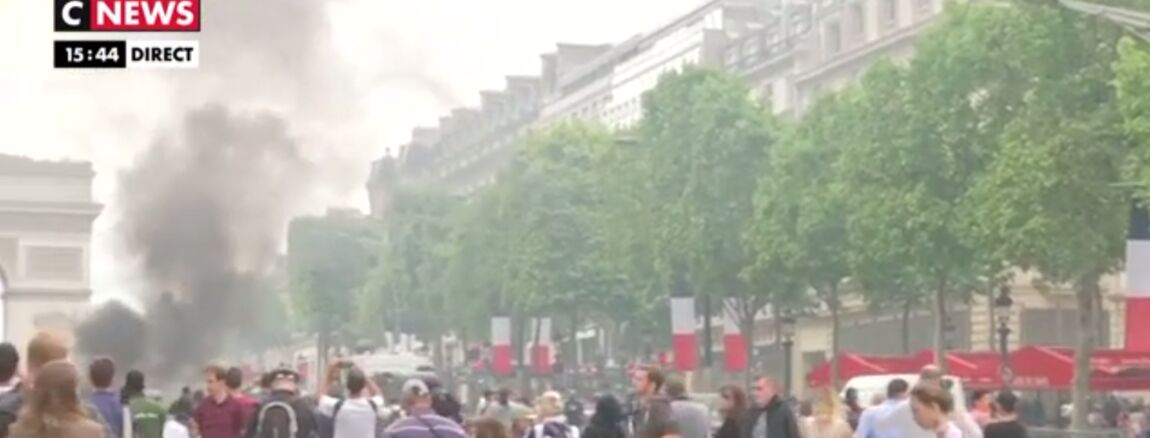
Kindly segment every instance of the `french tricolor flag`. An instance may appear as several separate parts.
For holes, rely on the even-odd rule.
[[[746,338],[740,329],[738,316],[740,308],[738,299],[729,298],[724,301],[723,328],[723,338],[724,364],[726,369],[731,372],[740,372],[746,370],[748,363],[748,356],[746,346]]]
[[[494,316],[491,321],[491,369],[494,374],[504,376],[511,375],[514,370],[512,360],[513,356],[513,352],[511,340],[511,321],[509,316]]]
[[[552,336],[552,320],[549,316],[542,318],[534,318],[533,323],[537,331],[532,332],[538,334],[538,338],[532,343],[531,350],[531,363],[533,371],[538,375],[547,375],[551,374],[553,369]]]
[[[1144,206],[1135,203],[1131,211],[1126,253],[1126,278],[1125,321],[1126,325],[1125,338],[1125,350],[1137,352],[1150,352],[1150,214]]]
[[[677,278],[673,286],[670,301],[673,355],[673,367],[679,371],[694,371],[698,365],[698,351],[696,335],[695,300],[684,279]]]

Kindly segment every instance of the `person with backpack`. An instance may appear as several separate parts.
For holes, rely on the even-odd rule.
[[[271,372],[269,393],[256,410],[244,436],[248,438],[313,438],[319,435],[319,428],[314,411],[307,401],[299,397],[299,374],[289,369],[279,369]]]
[[[579,438],[580,431],[578,427],[570,425],[563,414],[564,406],[562,397],[558,392],[548,391],[540,396],[536,408],[538,420],[534,427],[528,431],[525,438]]]
[[[122,401],[124,405],[128,407],[127,412],[131,421],[126,424],[128,429],[127,438],[163,438],[164,423],[167,416],[164,408],[159,404],[145,395],[145,377],[143,373],[137,370],[131,370],[125,376],[125,383],[121,391]]]
[[[329,429],[322,434],[323,438],[374,438],[382,435],[384,401],[377,386],[368,378],[362,369],[355,367],[353,363],[346,361],[334,361],[328,367],[325,381],[321,383],[318,404],[318,412],[324,416]],[[340,374],[345,373],[344,386],[346,397],[334,397],[330,395],[332,386],[340,384]]]
[[[384,438],[467,438],[467,434],[459,424],[452,420],[436,414],[432,406],[433,400],[433,394],[424,381],[420,379],[410,379],[403,384],[401,392],[404,406],[407,412],[407,417],[397,420],[388,427],[384,434]]]
[[[39,332],[28,342],[26,350],[26,378],[8,391],[0,394],[0,438],[8,438],[10,426],[17,421],[18,416],[25,404],[26,396],[32,393],[36,375],[42,367],[53,361],[66,360],[70,352],[64,340],[49,332]],[[100,423],[104,429],[104,435],[108,437],[114,437],[113,433],[96,408],[84,400],[83,407],[89,418]]]

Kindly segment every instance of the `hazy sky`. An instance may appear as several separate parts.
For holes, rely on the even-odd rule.
[[[362,186],[369,162],[408,140],[412,126],[432,124],[453,106],[477,104],[480,89],[502,88],[505,74],[538,74],[541,54],[552,50],[557,42],[609,44],[652,29],[701,4],[705,0],[418,0],[326,0],[333,45],[347,76],[332,81],[354,83],[354,90],[335,103],[356,113],[337,129],[322,127],[303,137],[333,178],[343,178],[315,205],[338,204],[366,207]],[[275,73],[253,72],[245,79],[231,71],[225,77],[202,63],[200,71],[57,71],[52,69],[52,39],[87,39],[90,35],[53,33],[51,0],[0,0],[0,152],[43,158],[67,157],[91,160],[97,170],[96,197],[110,207],[96,223],[92,263],[93,287],[102,296],[131,282],[132,270],[121,267],[115,251],[114,171],[130,164],[136,154],[172,128],[173,120],[203,94],[232,96],[250,106],[277,100],[274,84],[259,92],[264,78],[273,83]],[[206,56],[234,47],[201,37],[201,48]],[[298,101],[280,98],[280,108],[292,113]],[[128,38],[148,36],[103,34],[97,38]],[[228,8],[242,9],[249,5],[228,3]],[[212,21],[204,20],[205,33],[211,31]],[[255,3],[269,0],[216,0]],[[198,38],[192,33],[178,38]]]
[[[558,41],[595,43],[616,42],[656,26],[700,4],[703,0],[592,0],[570,1],[548,0],[421,0],[417,2],[386,0],[342,0],[329,9],[338,50],[364,79],[374,75],[381,78],[358,105],[374,121],[372,150],[355,151],[366,158],[383,153],[387,147],[403,143],[414,125],[431,123],[454,103],[477,104],[479,89],[501,87],[504,74],[536,74],[539,64],[538,55],[552,49]],[[56,37],[81,38],[87,35],[53,34],[51,27],[51,0],[0,0],[0,115],[0,152],[46,157],[72,156],[91,159],[101,168],[124,163],[170,113],[164,108],[173,94],[165,80],[172,76],[198,74],[192,72],[56,71],[51,68],[51,41]],[[415,63],[442,81],[461,102],[448,102],[420,90],[418,85],[389,79],[387,72],[394,66],[370,55],[381,38],[394,38]],[[229,49],[205,44],[204,52]]]

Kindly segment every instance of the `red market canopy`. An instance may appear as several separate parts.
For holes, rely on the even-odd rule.
[[[1012,388],[1026,390],[1066,390],[1072,387],[1074,369],[1074,354],[1071,348],[1028,346],[1011,353]],[[1115,391],[1150,390],[1150,354],[1107,349],[1095,351],[1091,361],[1091,389],[1095,391]],[[934,363],[933,350],[924,350],[909,356],[885,356],[844,353],[840,355],[840,381],[859,376],[883,374],[916,374],[924,366]],[[951,352],[946,355],[948,373],[962,380],[967,388],[997,388],[1002,386],[1002,367],[1000,354],[992,351],[977,352]],[[808,387],[820,387],[830,384],[831,362],[826,360],[807,374]]]
[[[1074,351],[1068,348],[1028,346],[1015,351],[1011,356],[1011,367],[1014,372],[1012,386],[1022,389],[1070,389],[1073,383],[1074,371]],[[1095,391],[1115,391],[1150,390],[1150,354],[1108,349],[1095,351],[1091,359],[1090,387]]]
[[[913,368],[914,357],[894,356],[862,355],[842,352],[839,356],[839,376],[842,381],[858,376],[884,374],[905,373],[907,368]],[[831,383],[832,363],[828,360],[818,365],[807,374],[807,387],[822,387]]]

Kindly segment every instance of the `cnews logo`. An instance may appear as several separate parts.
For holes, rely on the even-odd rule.
[[[200,32],[201,0],[55,0],[55,31],[156,32]]]

